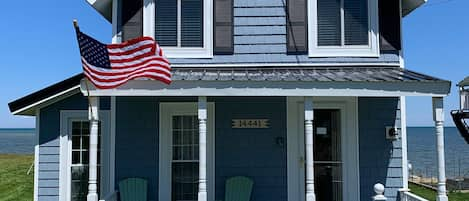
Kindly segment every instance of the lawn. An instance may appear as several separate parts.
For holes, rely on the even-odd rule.
[[[436,191],[430,190],[426,188],[421,187],[411,183],[410,182],[409,187],[411,190],[411,192],[424,198],[429,200],[430,201],[435,201],[436,199],[436,195],[437,195]],[[448,193],[449,199],[451,201],[469,201],[469,193],[464,193],[450,192]]]
[[[20,155],[0,154],[0,201],[33,201],[33,188],[34,174],[33,169],[28,176],[27,172],[31,165],[34,160],[33,155]]]

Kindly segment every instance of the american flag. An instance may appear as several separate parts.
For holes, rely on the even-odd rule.
[[[99,89],[109,89],[118,87],[126,83],[130,80],[141,78],[146,78],[160,81],[166,84],[171,84],[171,69],[169,61],[165,58],[161,49],[154,39],[150,37],[141,37],[130,40],[120,44],[104,44],[89,36],[77,29],[77,36],[80,50],[84,73],[87,78]]]

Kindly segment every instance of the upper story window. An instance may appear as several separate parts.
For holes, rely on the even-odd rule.
[[[368,57],[379,57],[378,38],[378,5],[376,0],[309,0],[309,5],[308,9],[309,17],[309,24],[308,28],[309,32],[309,57],[315,57],[351,56]]]
[[[160,46],[164,47],[165,55],[170,58],[209,58],[213,56],[212,40],[212,32],[213,5],[212,0],[156,0],[155,17],[155,37]]]

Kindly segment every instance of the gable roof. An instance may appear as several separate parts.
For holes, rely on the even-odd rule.
[[[42,105],[40,104],[45,104],[49,101],[53,101],[56,98],[67,95],[73,92],[79,92],[79,87],[81,79],[85,76],[81,73],[67,79],[52,85],[23,97],[9,103],[8,105],[11,113],[17,115],[15,114],[28,115],[35,115],[35,107]]]
[[[106,19],[110,22],[112,22],[112,0],[85,0]],[[416,9],[428,1],[426,0],[401,0],[402,2],[402,17],[406,16]]]

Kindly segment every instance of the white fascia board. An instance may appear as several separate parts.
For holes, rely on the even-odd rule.
[[[416,9],[418,8],[427,2],[427,0],[402,0],[402,16],[406,16]]]
[[[112,0],[86,0],[87,2],[105,18],[110,22],[112,22]]]
[[[308,82],[286,81],[173,81],[171,85],[166,85],[159,82],[148,80],[133,80],[118,88],[102,90],[96,88],[90,83],[88,83],[89,91],[86,90],[85,80],[81,81],[81,91],[86,96],[298,96],[355,97],[385,97],[418,96],[444,97],[448,95],[450,86],[446,83],[438,82]]]
[[[78,89],[80,88],[80,85],[78,85],[73,87],[59,93],[36,102],[17,110],[12,112],[13,115],[19,115],[34,116],[35,114],[36,109],[39,109],[46,106],[61,100],[77,93],[79,93]]]

